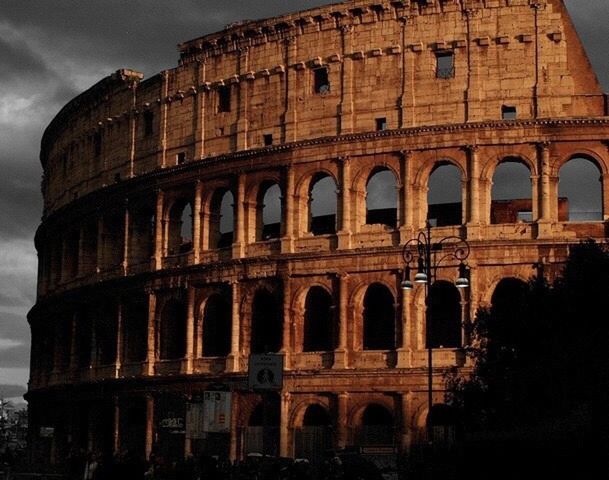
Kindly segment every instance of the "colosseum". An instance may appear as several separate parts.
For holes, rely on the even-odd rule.
[[[59,465],[74,447],[104,452],[133,451],[144,457],[158,449],[173,458],[205,452],[239,459],[251,452],[314,458],[325,448],[375,446],[403,452],[429,439],[428,414],[445,402],[444,375],[448,368],[467,369],[467,328],[479,307],[489,305],[541,271],[550,277],[559,270],[571,244],[587,238],[606,239],[608,229],[609,191],[609,98],[602,91],[562,0],[353,0],[275,18],[231,24],[221,31],[180,44],[178,66],[145,80],[136,70],[118,70],[69,102],[50,123],[42,139],[44,214],[35,239],[40,261],[36,304],[28,315],[33,337],[29,391],[31,461]],[[434,241],[453,235],[468,241],[469,288],[456,289],[459,261],[450,258],[437,267],[433,285],[402,289],[407,270],[402,249],[429,225]],[[280,391],[256,392],[248,387],[248,358],[264,352],[283,357],[283,384]],[[224,429],[212,429],[202,415],[205,393],[222,391]],[[434,306],[426,322],[425,298]]]

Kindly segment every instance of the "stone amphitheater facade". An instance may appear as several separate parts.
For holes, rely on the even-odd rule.
[[[267,450],[285,456],[310,455],[313,442],[336,448],[352,445],[390,445],[405,450],[426,438],[427,368],[423,287],[401,291],[404,268],[401,249],[431,218],[429,179],[444,165],[458,169],[460,202],[435,214],[432,238],[458,234],[470,243],[470,290],[455,289],[456,263],[447,262],[438,272],[445,323],[434,342],[434,403],[444,403],[444,374],[449,367],[466,368],[467,327],[479,307],[489,305],[498,286],[526,280],[541,270],[551,277],[567,256],[569,245],[584,238],[605,239],[609,212],[609,106],[561,0],[355,0],[270,19],[232,24],[222,31],[181,44],[179,65],[147,79],[131,69],[117,71],[68,103],[49,125],[42,140],[44,215],[35,239],[40,261],[37,302],[29,314],[32,336],[31,378],[29,383],[30,439],[32,460],[59,464],[73,447],[106,451],[134,450],[145,456],[158,449],[176,457],[192,452],[224,450],[233,460],[257,448],[264,436]],[[569,220],[567,199],[559,198],[560,169],[573,158],[584,158],[597,167],[604,194],[594,221]],[[265,398],[247,389],[248,356],[265,351],[282,352],[285,363],[284,389]],[[230,433],[201,435],[191,413],[204,392],[220,388],[231,390]],[[492,197],[495,170],[507,161],[526,166],[530,174],[530,199],[512,201],[503,217]],[[395,182],[384,190],[394,203],[374,211],[366,192],[379,172]],[[319,181],[333,184],[323,215],[315,212]]]

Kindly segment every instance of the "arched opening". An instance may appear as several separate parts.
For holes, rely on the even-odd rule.
[[[587,158],[579,157],[574,157],[562,166],[559,172],[558,205],[559,220],[577,221],[581,222],[592,221],[599,221],[603,219],[603,197],[601,173],[596,164]]]
[[[162,310],[160,318],[159,341],[159,356],[161,360],[174,360],[184,358],[186,345],[186,306],[184,302],[176,299],[172,299],[167,301]]]
[[[79,271],[79,254],[80,234],[80,230],[73,230],[75,231],[69,232],[65,241],[64,264],[63,272],[64,271],[65,278],[70,279],[77,278]]]
[[[113,302],[104,302],[99,306],[98,315],[95,324],[95,337],[97,365],[111,365],[116,362],[117,344],[118,310],[117,305]]]
[[[263,186],[260,190],[257,204],[257,240],[260,241],[275,239],[280,237],[281,233],[282,202],[281,195],[281,190],[278,184],[272,183]]]
[[[395,176],[389,169],[374,169],[368,180],[366,187],[366,224],[383,224],[395,229],[397,222],[397,213],[398,203],[397,184]]]
[[[231,347],[231,323],[232,314],[230,301],[222,294],[214,294],[207,299],[204,309],[202,339],[202,355],[205,357],[221,357],[229,354]]]
[[[363,322],[363,350],[388,350],[396,348],[395,312],[394,299],[393,295],[387,287],[381,284],[376,283],[369,286],[364,297]]]
[[[170,210],[168,221],[168,239],[167,246],[169,255],[173,255],[187,252],[192,250],[193,226],[192,208],[190,202],[176,202]]]
[[[104,263],[103,267],[109,269],[117,267],[121,265],[123,260],[124,246],[124,229],[125,223],[124,212],[112,212],[103,217],[103,234],[102,239],[103,257]]]
[[[80,369],[88,368],[91,364],[92,356],[92,341],[93,331],[92,318],[88,310],[84,307],[78,311],[76,319],[76,330],[75,335],[77,363]]]
[[[442,281],[438,281],[431,286],[429,295],[430,309],[430,318],[427,335],[427,347],[436,348],[460,348],[462,343],[461,300],[460,293],[453,283]]]
[[[364,410],[362,414],[360,430],[358,435],[359,445],[393,445],[395,440],[394,437],[394,419],[392,414],[384,406],[377,404],[370,404]]]
[[[126,301],[123,306],[123,311],[122,320],[124,332],[124,354],[126,362],[142,362],[146,360],[147,356],[148,316],[148,302],[145,296],[133,297]]]
[[[53,320],[55,321],[55,338],[54,340],[56,351],[54,355],[55,359],[55,363],[54,368],[59,371],[64,371],[68,369],[70,364],[70,350],[72,339],[72,320],[69,315],[64,314]]]
[[[305,302],[304,329],[303,348],[303,352],[326,351],[335,350],[335,329],[334,312],[331,295],[322,287],[315,286],[308,291]]]
[[[493,293],[491,300],[491,311],[492,325],[488,325],[489,331],[489,335],[499,344],[506,347],[520,343],[525,326],[523,322],[526,317],[528,288],[528,284],[517,278],[504,278],[497,285]]]
[[[491,209],[491,224],[499,224],[525,222],[531,222],[533,219],[533,209],[531,175],[529,168],[520,159],[512,157],[508,157],[497,166],[493,178]]]
[[[210,248],[224,248],[232,245],[234,238],[234,196],[230,190],[221,189],[215,192],[212,198],[210,211],[209,230],[209,242]]]
[[[459,417],[458,412],[455,408],[445,404],[434,404],[427,419],[429,423],[432,436],[432,443],[436,448],[445,449],[450,449],[456,444],[459,421]]]
[[[314,464],[321,462],[324,458],[324,453],[332,447],[332,441],[331,420],[328,412],[323,406],[316,404],[308,406],[304,414],[302,427],[296,429],[295,442],[295,453],[297,458],[305,458]]]
[[[310,201],[309,206],[309,226],[310,232],[314,235],[320,235],[336,233],[337,201],[336,184],[333,178],[325,174],[320,174],[315,177],[311,183],[309,194]]]
[[[143,207],[131,212],[130,217],[130,227],[129,266],[134,267],[140,265],[150,265],[150,260],[154,253],[155,223],[155,213],[151,207]]]
[[[431,225],[439,227],[443,226],[462,225],[462,181],[461,172],[458,167],[450,163],[444,162],[439,162],[434,167],[428,181],[428,209],[427,218]]]
[[[257,291],[254,297],[252,309],[251,330],[251,353],[257,354],[262,353],[277,352],[281,349],[283,334],[283,311],[281,299],[278,294],[272,293],[265,289]]]
[[[248,425],[245,430],[244,447],[244,453],[259,453],[269,455],[277,455],[279,450],[280,403],[280,400],[277,394],[267,394],[265,400],[257,405],[252,412],[248,420]]]

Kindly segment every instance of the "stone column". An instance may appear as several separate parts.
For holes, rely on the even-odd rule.
[[[246,239],[245,238],[245,174],[240,174],[237,178],[237,184],[234,213],[235,214],[234,223],[235,240],[232,249],[232,254],[233,258],[242,258],[245,254]]]
[[[399,203],[400,211],[400,236],[401,243],[405,243],[413,236],[414,228],[414,191],[411,166],[412,162],[412,152],[404,150],[400,152],[400,199]]]
[[[602,186],[603,210],[603,220],[605,221],[609,220],[609,174],[602,174],[601,178]]]
[[[470,145],[465,147],[468,157],[469,182],[468,195],[466,199],[468,215],[467,218],[467,236],[471,239],[476,239],[480,237],[481,209],[482,204],[480,189],[481,185],[480,172],[480,164],[478,154],[478,146]]]
[[[284,173],[285,182],[284,180],[283,196],[284,200],[283,205],[283,219],[284,229],[283,236],[281,240],[281,253],[294,253],[294,222],[296,213],[295,208],[294,187],[295,189],[294,167],[291,165],[287,167]]]
[[[281,457],[288,457],[291,455],[289,438],[290,434],[289,421],[290,414],[291,394],[288,392],[283,392],[281,395],[280,418],[280,440],[279,453]]]
[[[539,218],[537,224],[538,229],[537,238],[551,238],[552,234],[552,230],[551,225],[552,221],[551,214],[550,169],[550,142],[541,142],[537,144],[538,158],[538,162],[540,173],[540,177],[537,203],[540,207]]]
[[[145,453],[146,459],[149,459],[150,455],[152,451],[154,439],[154,397],[150,394],[146,394],[146,422],[145,445]]]
[[[283,294],[283,334],[281,352],[284,356],[284,370],[291,370],[291,360],[290,356],[293,345],[292,346],[293,340],[292,331],[294,327],[294,319],[292,315],[291,306],[292,299],[291,290],[291,278],[287,275],[282,276]]]
[[[240,398],[238,392],[233,392],[231,396],[232,400],[231,409],[230,436],[230,440],[229,459],[233,462],[237,460],[239,455],[240,434],[239,415],[239,404]]]
[[[187,304],[186,335],[185,358],[185,373],[190,374],[193,372],[193,364],[195,351],[194,350],[194,328],[195,316],[194,312],[195,306],[195,290],[193,287],[189,287],[187,293]]]
[[[340,29],[342,37],[342,55],[343,59],[342,66],[341,90],[342,96],[339,108],[340,121],[338,135],[353,133],[354,123],[354,99],[353,76],[353,59],[345,56],[353,52],[352,40],[354,27],[351,25],[342,25]]]
[[[117,320],[116,327],[117,325],[116,346],[115,369],[115,376],[117,379],[120,375],[120,371],[122,366],[123,358],[123,350],[124,344],[123,340],[124,336],[123,332],[124,328],[122,303],[120,301],[117,306]]]
[[[340,168],[340,204],[341,208],[340,213],[340,229],[338,233],[338,249],[351,249],[351,238],[352,234],[351,227],[352,223],[351,204],[351,174],[350,161],[349,157],[339,157],[338,160]],[[356,219],[358,222],[360,219]]]
[[[412,410],[412,405],[413,397],[412,392],[406,392],[400,396],[401,418],[401,440],[400,444],[402,453],[407,453],[412,443],[410,419],[410,413]]]
[[[162,269],[163,247],[163,231],[164,222],[163,218],[164,208],[164,192],[160,189],[157,193],[155,220],[155,237],[154,254],[155,262],[154,269],[158,270]]]
[[[72,315],[71,330],[70,358],[69,369],[74,375],[79,368],[78,361],[78,351],[77,347],[78,343],[77,341],[78,327],[78,315],[79,314],[75,313]]]
[[[114,409],[113,422],[113,453],[116,455],[120,450],[120,405],[119,398],[116,394],[113,398]]]
[[[205,88],[200,88],[195,93],[194,111],[195,119],[195,130],[194,134],[195,140],[195,160],[203,159],[205,155],[205,122],[207,91]],[[206,60],[200,60],[197,70],[197,85],[204,85],[206,78]]]
[[[123,240],[122,267],[123,275],[127,275],[129,266],[130,238],[130,213],[129,204],[126,200],[125,204],[123,232]]]
[[[195,195],[193,205],[193,260],[195,264],[200,263],[201,241],[201,214],[202,192],[202,183],[200,180],[196,182]]]
[[[348,412],[349,394],[345,392],[342,392],[338,394],[337,402],[338,400],[337,431],[337,447],[340,449],[345,448],[349,443],[349,425]]]
[[[105,261],[104,228],[104,221],[103,214],[98,213],[97,226],[97,249],[96,268],[96,272],[99,274],[105,267]]]
[[[409,303],[410,299],[410,292],[400,288],[400,290],[402,296],[400,308],[401,308],[401,331],[402,335],[401,342],[401,346],[398,350],[397,355],[397,368],[408,368],[412,367],[412,352],[411,329],[410,307]]]
[[[338,280],[338,288],[339,292],[338,303],[338,325],[339,329],[338,342],[338,347],[335,352],[333,368],[340,369],[348,368],[348,343],[347,326],[349,309],[348,308],[348,274],[344,273],[337,274]]]
[[[148,326],[147,349],[147,375],[154,375],[154,370],[156,358],[156,305],[157,301],[155,292],[149,292],[148,311]]]
[[[236,280],[231,283],[232,308],[231,339],[231,352],[227,360],[227,370],[233,372],[240,372],[240,357],[241,353],[240,346],[240,332],[241,324],[240,320],[241,290],[239,282]]]

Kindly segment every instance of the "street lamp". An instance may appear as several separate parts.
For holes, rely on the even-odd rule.
[[[403,280],[401,284],[402,289],[406,291],[412,290],[415,284],[421,284],[425,286],[425,305],[426,341],[428,353],[428,416],[427,420],[428,442],[432,442],[431,412],[433,405],[433,346],[431,342],[431,309],[430,288],[436,280],[437,269],[444,260],[455,260],[459,262],[458,271],[458,276],[455,282],[456,288],[463,289],[469,287],[469,272],[465,260],[469,257],[470,247],[467,241],[457,236],[447,236],[436,242],[432,242],[431,233],[431,224],[427,220],[425,229],[419,233],[417,237],[411,239],[403,246],[402,255],[405,265]],[[411,279],[411,270],[415,264],[417,271],[414,279],[414,285]]]

